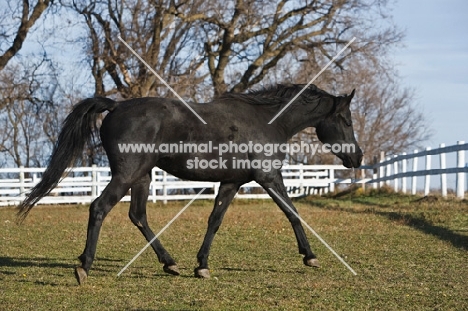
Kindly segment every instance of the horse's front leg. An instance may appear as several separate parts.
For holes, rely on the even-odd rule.
[[[297,240],[299,252],[300,254],[304,255],[303,261],[306,266],[319,267],[319,263],[311,249],[305,233],[299,218],[293,213],[297,214],[297,210],[288,196],[286,191],[280,171],[274,171],[256,181],[264,188],[284,213],[291,224]]]
[[[236,183],[221,183],[218,194],[216,198],[213,210],[209,218],[207,231],[202,245],[197,255],[199,265],[194,271],[196,277],[205,278],[209,278],[210,276],[208,265],[208,258],[211,245],[215,235],[221,224],[226,211],[238,190],[242,184]]]

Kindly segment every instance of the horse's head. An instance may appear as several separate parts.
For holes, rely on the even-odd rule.
[[[331,152],[337,156],[343,161],[343,165],[349,168],[353,167],[358,168],[361,164],[363,154],[355,138],[350,109],[350,104],[355,92],[353,89],[352,94],[345,96],[334,97],[334,107],[332,113],[320,122],[316,128],[317,135],[320,141],[325,144],[329,144],[331,148]]]

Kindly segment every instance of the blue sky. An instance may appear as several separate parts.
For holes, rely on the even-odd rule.
[[[455,144],[459,139],[468,142],[468,0],[453,0],[437,1],[433,0],[421,1],[400,0],[396,3],[393,14],[396,25],[406,30],[405,47],[394,54],[394,59],[403,78],[402,85],[414,87],[416,91],[416,101],[423,111],[429,122],[433,135],[426,145],[435,147],[442,143],[449,145]]]

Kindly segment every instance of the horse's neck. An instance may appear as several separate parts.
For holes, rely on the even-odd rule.
[[[304,129],[308,127],[317,127],[319,123],[327,117],[331,112],[333,108],[333,105],[325,104],[318,104],[315,109],[311,112],[305,112],[298,107],[289,107],[294,109],[289,110],[285,110],[279,118],[278,116],[278,122],[288,137],[289,138]]]

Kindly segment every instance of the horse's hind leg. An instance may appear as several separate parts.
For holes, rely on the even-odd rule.
[[[131,187],[131,201],[129,213],[129,217],[134,225],[138,228],[145,237],[148,242],[152,240],[155,236],[155,235],[149,227],[147,222],[146,207],[149,191],[149,187],[151,179],[149,174],[147,174]],[[157,256],[159,261],[164,264],[163,268],[166,273],[176,275],[180,274],[176,264],[174,260],[164,248],[158,239],[155,239],[151,245]]]
[[[201,247],[197,255],[199,265],[194,271],[196,277],[205,278],[209,278],[210,276],[208,265],[208,258],[211,245],[215,235],[221,224],[226,211],[233,199],[242,184],[238,183],[221,183],[215,202],[213,210],[209,218],[207,231]]]
[[[131,185],[125,179],[119,176],[113,176],[110,182],[99,197],[93,201],[90,207],[88,224],[86,245],[82,255],[79,256],[79,260],[83,264],[75,269],[75,275],[79,284],[82,284],[86,279],[90,268],[93,262],[95,256],[97,243],[103,220],[110,211],[120,200],[126,193]]]

